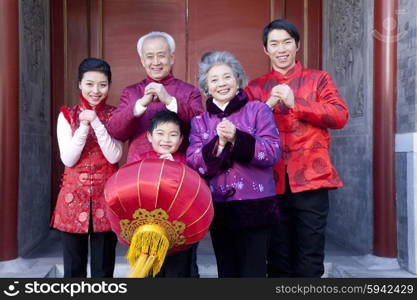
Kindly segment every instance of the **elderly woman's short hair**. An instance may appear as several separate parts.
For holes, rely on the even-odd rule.
[[[145,40],[152,38],[164,38],[166,41],[169,47],[170,53],[171,54],[175,53],[175,42],[172,36],[167,33],[163,32],[155,31],[147,34],[139,38],[139,39],[137,43],[137,51],[140,57],[142,57],[142,50]]]
[[[199,66],[198,83],[200,88],[207,97],[208,95],[208,89],[207,76],[209,71],[213,66],[218,65],[228,65],[232,70],[238,82],[240,88],[244,87],[247,83],[247,78],[243,69],[240,63],[236,58],[236,57],[229,52],[223,51],[219,51],[217,52],[209,52],[204,54],[201,59]]]

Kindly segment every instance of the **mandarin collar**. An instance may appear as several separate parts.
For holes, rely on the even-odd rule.
[[[84,95],[80,94],[80,99],[81,107],[84,109],[97,111],[96,112],[102,111],[105,105],[106,105],[107,97],[107,96],[98,104],[93,108],[89,103],[83,96]]]
[[[175,79],[171,71],[166,77],[160,80],[156,80],[148,76],[146,77],[145,82],[146,85],[152,82],[160,83],[164,85],[168,85],[170,83]]]
[[[302,71],[303,67],[301,63],[302,62],[297,61],[293,68],[290,69],[285,75],[273,69],[270,74],[272,74],[275,78],[285,80],[289,78],[291,78],[297,75]]]
[[[222,118],[226,117],[239,110],[244,106],[245,106],[248,101],[247,95],[243,89],[239,89],[237,95],[232,99],[229,102],[225,108],[224,111],[219,108],[213,101],[212,97],[208,98],[206,104],[206,108],[208,113],[215,115],[220,118]]]

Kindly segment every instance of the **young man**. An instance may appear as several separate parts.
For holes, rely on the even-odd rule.
[[[280,210],[280,222],[273,231],[268,259],[268,277],[321,277],[324,272],[324,254],[326,222],[329,208],[328,189],[341,187],[343,185],[331,162],[329,153],[330,139],[329,129],[339,129],[344,127],[348,118],[348,110],[329,74],[323,71],[306,69],[296,59],[296,54],[299,49],[300,36],[296,27],[286,19],[276,19],[266,26],[263,31],[263,41],[265,54],[269,57],[273,70],[249,83],[245,90],[251,100],[261,100],[272,108],[282,142],[283,156],[275,166],[274,171]]]

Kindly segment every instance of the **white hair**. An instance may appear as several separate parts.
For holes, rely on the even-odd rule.
[[[146,40],[150,38],[164,38],[166,41],[168,45],[170,52],[171,56],[175,51],[175,42],[172,36],[165,32],[153,31],[139,38],[139,39],[137,43],[137,51],[140,57],[142,57],[142,51],[143,45],[145,41]]]
[[[208,52],[203,55],[199,64],[198,79],[198,83],[201,89],[207,97],[209,96],[208,89],[208,73],[213,66],[218,65],[225,65],[229,66],[232,70],[239,84],[239,88],[243,88],[247,83],[247,79],[246,75],[242,66],[235,56],[229,52],[225,51],[219,51],[215,52]]]

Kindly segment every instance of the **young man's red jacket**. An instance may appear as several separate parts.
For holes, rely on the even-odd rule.
[[[258,78],[251,81],[245,89],[250,100],[258,100],[265,102],[269,99],[272,88],[279,84],[288,84],[294,93],[295,105],[293,110],[280,103],[274,107],[274,115],[282,143],[283,156],[275,166],[274,171],[277,194],[285,194],[285,173],[287,169],[290,187],[293,193],[324,188],[334,188],[344,186],[331,162],[329,153],[330,141],[330,135],[328,129],[339,129],[344,127],[348,119],[348,109],[346,104],[339,94],[336,87],[328,73],[320,70],[304,69],[301,63],[297,62],[295,66],[284,75],[274,70]]]

